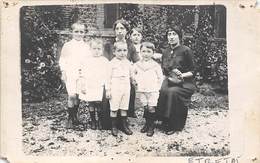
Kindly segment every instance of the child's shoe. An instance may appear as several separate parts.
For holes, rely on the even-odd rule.
[[[127,122],[127,117],[125,116],[120,117],[122,118],[122,131],[127,135],[132,135],[133,133],[129,128]]]
[[[118,136],[117,122],[117,117],[111,117],[112,124],[111,131],[112,135],[116,137]]]

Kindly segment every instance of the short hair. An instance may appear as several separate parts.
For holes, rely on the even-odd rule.
[[[155,45],[151,42],[144,42],[142,43],[141,44],[140,49],[142,49],[144,47],[148,48],[153,50],[154,53],[155,49]]]
[[[142,29],[138,27],[133,27],[135,28],[132,28],[129,34],[131,36],[134,31],[135,30],[143,35],[143,33]]]
[[[83,27],[85,32],[87,33],[88,32],[87,27],[86,25],[79,22],[75,22],[77,23],[73,23],[71,26],[72,31],[73,30],[78,27]]]
[[[93,43],[97,44],[101,44],[102,46],[102,48],[104,48],[103,45],[104,47],[103,40],[101,39],[95,38],[97,39],[92,39],[90,42],[90,46],[91,48]]]
[[[117,41],[119,42],[115,42],[113,48],[113,50],[117,50],[116,49],[118,45],[123,44],[127,46],[127,43],[122,41]]]
[[[128,22],[129,21],[127,21],[124,19],[119,19],[115,21],[113,25],[113,29],[114,31],[118,23],[119,25],[119,23],[122,24],[126,29],[126,31],[129,31],[130,30],[130,26]]]

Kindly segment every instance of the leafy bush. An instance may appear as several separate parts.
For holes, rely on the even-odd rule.
[[[97,8],[93,5],[85,5],[81,8],[64,6],[41,6],[23,7],[21,10],[21,32],[22,44],[21,48],[22,86],[23,101],[38,101],[43,100],[54,95],[61,90],[62,84],[60,77],[60,73],[57,61],[58,61],[60,51],[63,44],[68,38],[66,37],[60,37],[52,30],[59,29],[65,29],[77,20],[84,19],[83,23],[87,23],[90,27],[96,27],[96,14]],[[185,36],[190,36],[182,38],[183,44],[189,46],[194,52],[196,67],[196,73],[195,77],[198,84],[210,83],[222,88],[223,90],[227,90],[227,62],[226,41],[222,40],[214,39],[214,23],[213,19],[214,13],[211,6],[181,6],[151,5],[144,5],[143,11],[138,7],[129,6],[125,4],[120,16],[129,21],[132,26],[142,26],[145,40],[152,41],[156,46],[159,52],[167,45],[165,33],[168,27],[175,25],[181,27]],[[193,21],[196,13],[198,17],[197,22]],[[66,7],[66,12],[63,11]]]
[[[58,35],[50,30],[58,28],[61,22],[61,18],[59,15],[55,15],[55,6],[53,6],[52,10],[46,10],[41,7],[23,7],[21,10],[21,28],[21,35],[22,41],[21,52],[22,52],[21,56],[22,90],[22,99],[27,102],[32,101],[40,101],[52,96],[55,94],[61,85],[60,77],[60,73],[57,62],[59,47],[58,45],[59,41]]]
[[[215,39],[214,34],[214,20],[213,22],[214,11],[212,6],[199,6],[201,7],[193,6],[158,6],[148,5],[144,7],[143,13],[138,10],[124,10],[122,17],[130,21],[132,26],[136,26],[137,22],[142,22],[144,31],[143,31],[145,39],[153,42],[158,50],[165,48],[167,44],[166,36],[165,35],[166,31],[169,26],[179,26],[183,30],[184,36],[190,35],[190,37],[183,37],[183,44],[189,47],[193,50],[196,67],[196,72],[195,77],[197,84],[201,84],[206,82],[213,84],[219,88],[226,92],[227,90],[227,58],[226,43],[225,39]],[[197,12],[199,18],[197,23],[195,26],[194,16]]]

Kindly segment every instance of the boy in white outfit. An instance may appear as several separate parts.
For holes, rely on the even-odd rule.
[[[77,116],[78,109],[79,105],[79,101],[77,87],[77,82],[81,68],[82,63],[80,62],[84,61],[91,52],[89,46],[83,40],[85,32],[85,26],[82,24],[78,23],[74,23],[72,26],[72,40],[65,43],[63,47],[62,46],[61,55],[59,60],[59,64],[62,74],[62,80],[65,82],[68,95],[68,120],[67,127],[70,128],[74,127],[74,126],[79,124],[79,122]]]
[[[162,70],[160,65],[152,59],[152,58],[154,54],[155,47],[153,43],[149,42],[143,42],[140,47],[140,54],[142,58],[141,60],[134,64],[134,77],[136,84],[136,91],[140,98],[140,100],[144,108],[144,116],[146,120],[146,122],[144,126],[141,130],[142,134],[143,133],[147,132],[147,136],[153,136],[154,132],[155,110],[159,96],[159,90],[161,86],[163,79],[163,75]]]
[[[107,79],[108,67],[107,68],[109,61],[103,55],[103,43],[101,39],[94,39],[96,40],[91,40],[90,45],[92,53],[92,56],[91,56],[87,59],[85,64],[82,66],[82,70],[83,76],[85,80],[83,81],[84,83],[82,84],[83,88],[81,88],[79,96],[80,99],[88,102],[89,106],[89,110],[91,119],[91,129],[96,130],[98,127],[98,129],[102,129],[100,118],[101,118],[101,103],[103,95],[104,87],[106,79]],[[98,116],[98,122],[96,119],[96,111]]]
[[[110,115],[112,122],[112,126],[111,131],[113,136],[117,136],[118,134],[117,123],[117,116],[119,110],[120,112],[122,121],[122,130],[125,134],[130,135],[134,134],[133,133],[129,128],[127,124],[127,112],[129,103],[130,95],[130,81],[132,77],[132,72],[131,74],[132,66],[130,62],[127,58],[128,49],[127,48],[127,44],[124,42],[116,42],[114,45],[114,53],[115,57],[110,61],[109,66],[108,80],[105,86],[106,92],[106,96],[109,100],[110,104],[110,111],[111,109]]]

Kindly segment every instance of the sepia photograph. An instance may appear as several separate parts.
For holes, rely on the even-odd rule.
[[[20,57],[22,129],[22,149],[24,154],[28,156],[51,156],[146,157],[168,157],[183,156],[187,157],[198,156],[204,157],[215,156],[226,156],[230,154],[229,103],[227,50],[226,27],[227,29],[226,6],[217,4],[207,5],[174,5],[130,3],[101,3],[97,4],[49,5],[32,5],[22,6],[19,11],[20,29]]]
[[[21,163],[55,163],[59,162],[98,163],[104,162],[109,163],[169,162],[186,163],[259,163],[260,159],[260,119],[259,102],[260,60],[260,24],[259,19],[260,13],[258,0],[207,0],[143,1],[105,0],[90,1],[84,0],[45,0],[18,1],[6,0],[0,3],[1,29],[0,60],[0,94],[0,162]]]

